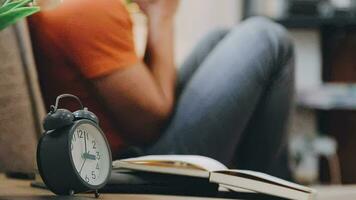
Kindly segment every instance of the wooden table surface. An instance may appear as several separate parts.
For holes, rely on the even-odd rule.
[[[10,199],[19,200],[45,200],[49,199],[54,200],[68,200],[72,199],[79,200],[85,200],[89,199],[94,200],[94,195],[84,195],[80,194],[73,197],[60,197],[56,196],[52,193],[46,190],[34,188],[30,187],[30,182],[21,180],[9,179],[0,174],[0,200],[12,200]],[[356,200],[356,185],[349,185],[347,186],[321,186],[315,187],[318,192],[318,200]],[[114,194],[102,194],[99,199],[108,200],[202,200],[208,198],[188,197],[181,196],[153,195]],[[219,199],[211,198],[209,199],[217,200]]]

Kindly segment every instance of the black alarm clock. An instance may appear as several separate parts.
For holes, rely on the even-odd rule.
[[[79,98],[70,94],[64,94],[57,97],[55,104],[51,106],[51,110],[46,117],[43,124],[45,132],[40,139],[37,148],[37,163],[40,174],[46,186],[54,193],[58,195],[74,195],[72,194],[94,191],[97,198],[99,196],[98,189],[102,188],[107,182],[110,176],[112,164],[111,152],[105,136],[99,125],[99,121],[96,115],[83,106]],[[66,109],[57,109],[60,99],[69,97],[77,100],[82,108],[72,113]]]

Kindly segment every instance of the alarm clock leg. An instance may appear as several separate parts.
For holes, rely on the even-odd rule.
[[[99,194],[98,190],[95,190],[95,198],[99,198],[100,194]]]
[[[69,193],[70,196],[73,196],[74,194],[74,190],[70,190]]]

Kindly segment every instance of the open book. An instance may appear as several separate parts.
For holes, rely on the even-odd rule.
[[[286,181],[263,173],[245,170],[231,170],[216,160],[203,156],[181,155],[156,155],[154,156],[146,156],[134,158],[119,160],[113,162],[113,170],[122,169],[127,169],[131,170],[164,174],[177,175],[209,179],[210,183],[215,183],[230,190],[241,191],[241,189],[275,196],[289,199],[302,200],[312,200],[316,198],[316,191],[310,188]]]

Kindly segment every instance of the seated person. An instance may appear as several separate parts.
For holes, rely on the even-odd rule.
[[[286,135],[286,126],[293,96],[293,48],[287,32],[280,26],[266,19],[260,17],[249,19],[231,29],[220,29],[212,32],[202,39],[177,72],[174,59],[174,17],[180,0],[135,0],[148,18],[148,39],[145,57],[141,60],[135,53],[131,21],[129,14],[120,0],[67,0],[55,10],[42,12],[30,18],[30,27],[42,90],[47,109],[61,93],[70,93],[78,96],[88,108],[99,116],[101,126],[107,137],[111,147],[114,159],[120,158],[132,147],[138,147],[140,154],[190,154],[207,156],[220,161],[230,167],[260,171],[288,179]],[[73,110],[77,109],[75,102],[67,102],[65,106]]]

